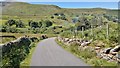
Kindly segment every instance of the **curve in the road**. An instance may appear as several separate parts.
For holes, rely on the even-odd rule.
[[[30,66],[89,66],[85,63],[80,59],[76,57],[70,53],[66,51],[55,42],[55,38],[48,38],[50,39],[46,39],[40,42],[37,46],[34,52],[32,57]]]

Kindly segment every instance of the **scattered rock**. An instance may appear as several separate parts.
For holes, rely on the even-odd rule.
[[[48,38],[47,35],[40,35],[42,36],[39,38],[44,39]]]
[[[116,52],[111,52],[112,55],[116,55],[118,53]]]
[[[102,47],[95,47],[95,50],[98,50]]]
[[[31,37],[30,39],[32,42],[39,41],[37,37]]]
[[[65,38],[64,40],[65,42],[69,41],[69,38]]]
[[[112,54],[108,54],[108,55],[112,60],[113,56]]]
[[[86,41],[88,42],[84,41],[85,42],[81,43],[81,46],[85,46],[91,43],[92,42]]]
[[[105,53],[103,59],[107,60],[111,60],[110,59]]]
[[[117,60],[117,59],[114,55],[112,59],[115,61]]]
[[[118,53],[117,52],[116,56],[119,60],[120,58],[120,54]]]
[[[103,53],[108,54],[111,52],[109,51],[113,48],[105,48],[103,51]]]
[[[111,54],[113,52],[119,52],[120,50],[120,45],[117,46],[110,50]]]
[[[63,42],[63,43],[67,45],[72,45],[70,44],[77,43],[75,44],[80,45],[78,48],[78,50],[83,51],[87,49],[88,51],[89,49],[91,53],[92,52],[94,51],[96,53],[97,57],[102,58],[100,59],[104,59],[111,62],[113,61],[117,62],[120,61],[120,56],[118,56],[118,52],[120,51],[120,45],[117,46],[113,48],[104,48],[103,50],[102,46],[103,48],[105,44],[101,41],[94,41],[93,43],[97,44],[95,46],[97,47],[94,48],[90,46],[86,46],[92,42],[92,38],[91,40],[85,40],[81,39],[83,40],[74,38],[73,39],[67,38],[59,38],[59,40]]]

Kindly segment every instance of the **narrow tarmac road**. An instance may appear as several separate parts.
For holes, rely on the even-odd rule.
[[[34,52],[32,57],[30,66],[90,66],[85,63],[80,59],[76,57],[72,54],[68,52],[61,47],[55,42],[55,38],[49,38],[47,39],[46,39],[42,41],[39,43],[38,44]]]

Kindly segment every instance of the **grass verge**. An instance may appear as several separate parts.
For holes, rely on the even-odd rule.
[[[30,62],[31,62],[32,55],[37,46],[38,42],[34,42],[36,43],[32,43],[31,46],[30,53],[29,54],[24,61],[21,62],[20,67],[21,68],[24,66],[30,66]]]

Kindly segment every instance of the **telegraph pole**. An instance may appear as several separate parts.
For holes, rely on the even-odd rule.
[[[93,18],[91,21],[91,36],[93,40],[93,26],[92,21],[93,23]]]
[[[84,36],[84,28],[82,26],[82,39]]]

